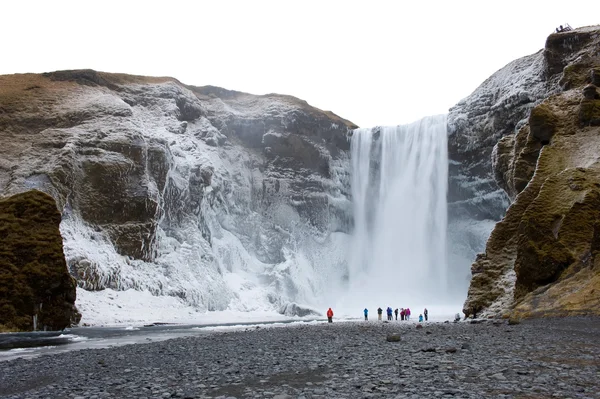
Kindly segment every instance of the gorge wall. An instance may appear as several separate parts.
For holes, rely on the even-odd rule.
[[[50,73],[0,76],[0,194],[6,196],[34,188],[52,195],[62,213],[61,228],[68,267],[82,293],[106,289],[123,290],[130,288],[178,298],[200,310],[242,310],[279,309],[284,313],[304,312],[295,303],[312,304],[328,278],[342,281],[342,261],[348,230],[351,226],[351,209],[348,197],[347,132],[357,126],[329,112],[321,111],[296,98],[279,95],[255,96],[213,87],[190,87],[169,78],[149,78],[82,70]]]
[[[470,97],[451,111],[450,118],[457,133],[451,139],[459,153],[470,159],[470,150],[489,149],[494,144],[486,169],[490,166],[495,180],[512,201],[503,220],[495,226],[484,251],[472,265],[472,278],[463,312],[469,316],[533,316],[600,313],[600,271],[598,255],[598,237],[600,181],[598,177],[600,146],[600,95],[597,88],[600,82],[600,26],[553,34],[548,37],[544,50],[511,63],[489,79]],[[457,168],[468,176],[480,176],[478,162],[470,162]],[[469,131],[467,121],[480,117],[490,129]],[[471,202],[468,209],[473,213],[480,210]],[[501,210],[489,203],[484,209]],[[468,114],[480,108],[481,114]],[[473,187],[482,187],[482,181],[478,181]],[[482,194],[491,191],[483,187]],[[460,110],[465,104],[467,112]]]

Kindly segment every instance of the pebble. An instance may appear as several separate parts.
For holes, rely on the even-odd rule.
[[[98,399],[107,398],[219,398],[223,399],[260,398],[286,399],[299,398],[428,398],[449,397],[470,399],[485,397],[512,398],[524,397],[600,398],[600,342],[597,338],[600,322],[598,317],[575,317],[558,319],[528,320],[510,327],[503,321],[482,320],[475,323],[426,323],[424,329],[415,329],[413,323],[345,322],[252,329],[236,332],[217,332],[191,337],[98,349],[89,349],[0,362],[0,397],[13,399],[46,398]],[[390,345],[385,338],[394,334],[402,335],[402,341]]]

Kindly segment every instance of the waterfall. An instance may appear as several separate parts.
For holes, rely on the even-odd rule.
[[[351,143],[351,180],[354,222],[354,227],[348,267],[348,298],[344,299],[345,305],[360,309],[361,305],[402,307],[411,304],[444,304],[447,287],[447,258],[446,249],[447,203],[446,197],[448,168],[446,114],[426,118],[408,125],[354,130]]]

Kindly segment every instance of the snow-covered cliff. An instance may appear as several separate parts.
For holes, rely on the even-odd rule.
[[[0,194],[7,195],[33,188],[52,194],[63,211],[62,231],[67,262],[80,287],[78,302],[84,315],[101,297],[93,292],[123,291],[129,288],[174,298],[199,310],[277,310],[289,314],[304,312],[294,304],[319,305],[327,281],[340,281],[350,220],[348,148],[347,132],[356,126],[329,112],[321,111],[296,98],[278,95],[255,96],[213,87],[188,87],[173,79],[107,74],[86,70],[57,72],[41,75],[12,75],[0,77]]]

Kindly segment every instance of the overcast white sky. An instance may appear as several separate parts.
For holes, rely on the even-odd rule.
[[[525,0],[466,1],[405,0],[339,1],[244,0],[136,2],[132,1],[31,1],[3,1],[0,10],[0,74],[91,68],[101,71],[174,77],[187,84],[212,85],[255,94],[278,93],[294,95],[321,109],[330,110],[362,127],[407,123],[427,115],[442,113],[470,93],[491,74],[514,59],[534,53],[543,48],[546,38],[558,25],[568,23],[573,27],[600,24],[600,0],[539,1]]]

